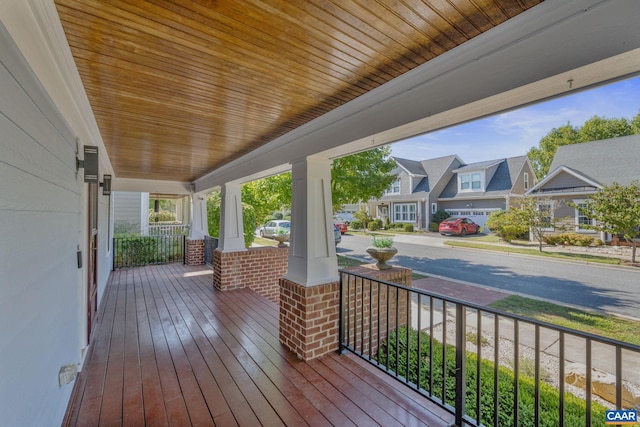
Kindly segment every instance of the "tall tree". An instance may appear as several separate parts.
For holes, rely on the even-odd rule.
[[[539,147],[533,147],[529,150],[528,155],[536,174],[539,178],[544,177],[548,172],[556,151],[559,146],[574,144],[579,142],[579,136],[578,129],[568,124],[558,128],[554,128],[540,140]]]
[[[554,128],[540,140],[538,147],[533,147],[528,151],[528,156],[538,177],[542,178],[549,172],[549,168],[558,147],[563,145],[567,145],[612,138],[640,133],[640,111],[633,119],[629,120],[625,118],[607,118],[595,116],[586,121],[581,127],[575,127],[570,124],[565,125],[558,128]]]
[[[242,201],[254,207],[257,220],[260,223],[264,222],[265,217],[276,211],[290,207],[291,203],[291,173],[287,172],[281,174],[253,181],[243,184],[241,192],[242,192]]]
[[[561,220],[555,217],[555,212],[560,206],[560,201],[555,201],[549,198],[544,198],[524,197],[509,211],[521,225],[528,227],[529,231],[534,239],[538,241],[538,248],[541,253],[543,249],[543,240],[545,232],[550,229],[557,228],[557,223]]]
[[[640,183],[636,180],[629,185],[625,186],[614,183],[601,189],[581,205],[569,204],[577,209],[584,215],[595,220],[595,224],[582,224],[583,228],[609,233],[613,235],[622,235],[632,248],[631,262],[636,263],[636,249],[638,237],[638,228],[640,224]]]
[[[386,189],[393,183],[396,178],[391,172],[396,166],[396,162],[389,158],[391,150],[387,145],[337,159],[333,163],[331,172],[332,202],[334,211],[339,210],[344,204],[355,203],[381,197]]]

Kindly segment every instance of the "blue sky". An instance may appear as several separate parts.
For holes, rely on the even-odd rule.
[[[454,154],[458,154],[466,163],[523,155],[533,146],[537,146],[541,138],[552,129],[569,123],[574,126],[581,126],[587,120],[595,115],[608,118],[624,118],[631,119],[640,111],[640,76],[531,106],[461,125],[404,140],[391,145],[393,156],[415,160],[422,160]]]

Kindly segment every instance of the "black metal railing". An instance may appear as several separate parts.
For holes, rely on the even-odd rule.
[[[217,248],[218,244],[218,238],[205,235],[204,238],[204,256],[205,264],[212,266],[213,264],[213,251]]]
[[[636,403],[629,391],[638,389],[640,382],[640,347],[630,344],[541,322],[482,306],[341,270],[340,352],[350,351],[371,363],[444,408],[455,416],[456,425],[491,426],[547,425],[552,426],[604,425],[606,409],[632,409]],[[606,375],[612,385],[611,396],[593,389],[595,375]]]
[[[185,262],[185,247],[186,235],[164,235],[160,236],[147,236],[113,237],[113,270],[134,267],[156,264],[163,264],[175,262]]]

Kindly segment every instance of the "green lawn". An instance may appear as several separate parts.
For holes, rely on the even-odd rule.
[[[479,243],[475,243],[471,241],[446,241],[443,243],[450,246],[477,249],[490,250],[494,251],[544,257],[568,260],[590,262],[617,265],[621,265],[621,260],[616,258],[611,258],[600,256],[586,254],[576,253],[540,252],[538,249],[530,248],[524,248],[509,246],[502,246]]]
[[[516,295],[512,295],[504,299],[491,304],[491,307],[556,325],[594,334],[633,344],[640,345],[640,322],[614,316],[598,314],[534,299],[527,298]]]

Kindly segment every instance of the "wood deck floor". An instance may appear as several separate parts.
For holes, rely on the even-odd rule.
[[[452,422],[452,417],[445,411],[351,355],[330,354],[307,363],[300,361],[278,342],[278,306],[250,290],[222,292],[213,290],[211,269],[172,264],[117,271],[112,273],[100,308],[99,323],[67,414],[65,426],[189,426],[324,425],[445,426]]]

